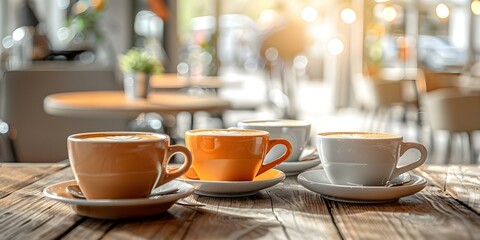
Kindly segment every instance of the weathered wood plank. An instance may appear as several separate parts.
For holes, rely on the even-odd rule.
[[[142,219],[110,221],[97,220],[88,218],[83,218],[75,214],[66,204],[60,203],[44,198],[41,192],[47,186],[51,184],[67,180],[73,179],[73,174],[70,169],[65,169],[15,192],[0,201],[0,239],[17,239],[34,238],[51,239],[60,237],[68,239],[89,238],[95,238],[101,236],[107,239],[131,239],[136,237],[144,239],[152,237],[167,236],[174,239],[176,238],[181,239],[187,234],[188,227],[185,227],[186,223],[191,223],[196,212],[187,207],[179,206],[172,207],[167,213],[146,219]],[[30,198],[27,201],[23,196]],[[38,209],[43,209],[39,214]],[[213,212],[209,214],[215,215]]]
[[[187,236],[194,239],[255,239],[259,238],[286,239],[284,228],[277,219],[272,211],[271,198],[263,191],[252,196],[236,198],[216,198],[200,196],[195,200],[208,205],[197,209],[195,216],[191,220],[191,224],[188,229]]]
[[[206,206],[199,208],[180,206],[175,205],[164,214],[139,221],[133,220],[121,220],[116,222],[115,228],[110,230],[103,238],[108,239],[179,239],[187,238],[190,239],[249,239],[263,237],[270,238],[283,239],[287,238],[284,233],[280,224],[275,222],[275,217],[271,211],[271,201],[266,194],[260,193],[254,196],[241,198],[216,198],[204,197],[193,195],[189,197],[198,202],[206,204]],[[269,205],[267,209],[262,206],[266,204]]]
[[[207,204],[207,207],[199,208],[188,231],[188,237],[196,236],[200,239],[230,238],[235,239],[269,238],[278,239],[336,239],[340,237],[330,216],[328,209],[317,200],[322,201],[319,195],[313,193],[296,184],[295,176],[273,187],[262,191],[253,196],[240,198],[223,198],[197,197],[196,201]]]
[[[175,205],[165,213],[154,217],[129,220],[98,220],[78,216],[65,204],[44,198],[42,192],[46,186],[57,182],[74,179],[70,168],[53,170],[39,166],[22,169],[27,173],[18,179],[14,177],[10,179],[10,186],[15,186],[16,182],[28,181],[0,199],[0,239],[167,239],[343,239],[369,239],[373,238],[398,239],[428,239],[432,238],[459,239],[473,239],[480,235],[480,218],[478,213],[471,210],[478,207],[479,171],[477,166],[425,167],[415,172],[429,179],[429,186],[421,192],[393,203],[369,205],[340,203],[322,199],[321,196],[305,189],[298,184],[295,177],[289,177],[282,183],[249,197],[235,198],[214,198],[191,195],[189,199],[206,204],[206,207],[188,207]],[[7,173],[0,172],[0,176],[15,176],[19,168]],[[37,177],[28,177],[28,172]],[[4,166],[3,170],[9,169]]]
[[[431,184],[423,190],[415,195],[402,198],[397,202],[385,204],[366,205],[358,204],[348,204],[329,201],[331,206],[333,215],[344,239],[432,239],[440,237],[446,239],[472,239],[476,236],[480,236],[480,218],[477,214],[456,201],[447,194],[442,191],[436,184]]]
[[[419,168],[415,169],[413,172],[418,175],[421,176],[429,181],[429,184],[437,186],[437,187],[443,191],[447,190],[446,189],[446,182],[448,171],[447,172],[447,167],[444,165],[424,165]]]
[[[203,197],[195,195],[188,197],[197,202],[206,204],[206,206],[199,208],[180,206],[175,205],[164,214],[139,220],[129,220],[107,221],[107,224],[113,224],[114,228],[109,229],[101,238],[106,239],[182,239],[186,237],[194,239],[216,239],[220,238],[247,239],[263,237],[282,239],[287,238],[281,225],[275,222],[275,217],[272,211],[271,201],[266,193],[260,193],[252,197],[236,198],[217,198]],[[68,239],[74,239],[80,237],[85,237],[90,238],[99,235],[88,226],[91,220],[88,218],[64,237]],[[95,230],[104,226],[101,223],[94,226]],[[272,231],[273,226],[278,231]],[[77,231],[80,227],[82,231]]]
[[[192,218],[193,218],[196,212],[188,207],[174,205],[166,212],[157,216],[154,216],[146,218],[118,220],[102,220],[87,218],[81,219],[73,229],[62,237],[62,239],[148,239],[181,239],[185,236]]]
[[[160,215],[142,219],[122,220],[115,221],[115,228],[109,230],[103,237],[103,239],[159,239],[183,239],[187,232],[192,219],[195,215],[195,211],[186,207],[173,205],[167,212]]]
[[[66,168],[43,178],[35,181],[1,199],[0,200],[0,239],[54,239],[68,232],[71,227],[76,225],[82,218],[75,214],[67,205],[45,198],[42,193],[43,189],[49,185],[58,182],[73,179],[73,174],[70,168]]]
[[[84,218],[83,221],[79,221],[77,225],[62,237],[62,239],[74,240],[81,239],[101,239],[111,227],[115,226],[115,221],[95,220],[97,219]]]
[[[0,163],[0,199],[23,187],[28,185],[35,181],[55,172],[63,168],[67,167],[67,164],[28,164],[30,165],[22,164],[4,164]]]
[[[328,208],[323,199],[320,195],[306,189],[298,184],[295,176],[293,177],[287,177],[284,182],[273,188],[267,190],[268,195],[272,200],[272,204],[271,209],[274,213],[278,221],[281,223],[290,239],[341,239],[339,233],[333,221]]]
[[[421,170],[425,171],[425,176],[430,180],[435,183],[454,198],[467,205],[479,214],[480,214],[480,165],[462,165],[448,166],[448,170],[445,172],[445,166],[436,166],[434,165],[425,167]]]

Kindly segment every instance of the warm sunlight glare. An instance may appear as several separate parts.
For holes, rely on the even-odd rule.
[[[301,12],[301,16],[304,21],[309,22],[314,22],[318,15],[318,12],[314,7],[308,6],[304,8],[303,8]]]
[[[473,13],[473,14],[478,15],[480,15],[480,1],[478,0],[476,0],[472,2],[471,5],[471,9]]]
[[[24,28],[16,28],[18,29],[14,30],[12,36],[14,38],[12,39],[16,41],[20,41],[26,36],[26,32]]]
[[[335,38],[328,41],[327,46],[328,52],[335,56],[341,54],[344,50],[344,44],[341,39]]]
[[[436,13],[439,18],[444,19],[449,17],[450,11],[448,7],[445,4],[441,3],[443,4],[438,4],[436,8]]]
[[[395,8],[391,6],[389,6],[384,8],[382,14],[383,12],[383,17],[386,21],[390,22],[394,21],[397,17],[398,14]]]
[[[346,8],[341,11],[341,17],[344,22],[348,24],[353,24],[351,23],[355,22],[357,15],[356,17],[356,13],[353,9],[349,8]]]

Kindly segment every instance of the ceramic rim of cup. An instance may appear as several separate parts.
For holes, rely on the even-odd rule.
[[[402,140],[403,136],[391,133],[377,132],[373,132],[351,131],[340,131],[338,132],[325,132],[319,133],[317,134],[317,138],[328,139],[332,139],[353,140],[377,140],[375,141],[382,140],[387,140],[398,139]],[[373,136],[368,138],[364,137],[354,135],[366,135]],[[353,135],[355,136],[331,136],[333,135]],[[374,136],[384,136],[382,137],[373,137]]]
[[[188,130],[185,134],[185,135],[196,136],[214,136],[231,137],[235,137],[256,136],[262,136],[269,135],[271,134],[267,131],[262,130],[246,129],[198,129],[194,130]],[[223,132],[252,132],[253,134],[244,135],[238,134],[220,134]],[[219,134],[213,133],[211,132],[219,132]]]
[[[273,127],[287,127],[285,126],[292,127],[301,127],[310,126],[311,124],[312,123],[303,120],[285,119],[267,119],[263,120],[257,119],[255,120],[251,119],[253,120],[248,120],[240,121],[238,124],[241,126],[252,126]],[[287,125],[275,124],[277,123],[281,123],[283,122],[290,122],[293,124],[291,125]],[[260,125],[256,125],[255,123],[261,123]],[[267,124],[270,123],[272,124]]]
[[[84,142],[106,142],[104,141],[92,139],[88,139],[86,138],[91,138],[97,136],[109,135],[111,136],[132,135],[132,136],[139,135],[146,135],[155,136],[158,138],[154,139],[137,139],[133,141],[138,142],[145,142],[164,141],[169,139],[169,136],[165,134],[148,132],[143,132],[123,131],[108,131],[104,132],[88,132],[73,134],[69,136],[68,136],[67,140],[69,141]],[[125,139],[109,139],[108,143],[109,142],[132,142],[131,140]],[[88,136],[90,137],[85,137]]]

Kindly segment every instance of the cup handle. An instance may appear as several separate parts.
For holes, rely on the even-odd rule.
[[[291,155],[292,151],[292,146],[291,144],[288,140],[280,138],[276,138],[278,139],[270,139],[267,151],[267,153],[276,145],[281,144],[285,146],[286,150],[284,154],[275,160],[267,164],[261,166],[257,174],[257,176],[276,166],[284,161]]]
[[[399,168],[395,168],[390,179],[392,179],[400,175],[401,174],[414,169],[420,166],[426,161],[427,155],[427,149],[422,144],[411,142],[403,142],[401,143],[400,154],[399,158],[400,157],[408,150],[412,148],[414,148],[418,150],[421,154],[420,158],[414,162]]]
[[[184,163],[178,168],[174,168],[169,171],[168,172],[166,168],[164,168],[162,176],[165,176],[159,180],[156,185],[156,187],[160,186],[174,179],[179,177],[188,171],[191,166],[192,162],[192,157],[191,153],[186,147],[178,145],[173,145],[168,147],[168,149],[165,160],[166,161],[165,166],[167,165],[173,155],[180,153],[184,155],[185,157]]]

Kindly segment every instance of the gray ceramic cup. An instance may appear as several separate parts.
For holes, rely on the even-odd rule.
[[[291,143],[292,147],[292,153],[286,162],[298,161],[309,139],[310,135],[310,131],[311,125],[309,122],[300,120],[280,119],[274,119],[270,120],[247,120],[241,121],[237,123],[237,127],[241,129],[251,129],[267,131],[270,133],[270,138],[282,138],[287,139]],[[276,146],[267,154],[265,162],[269,162],[277,158],[283,154],[285,150],[283,146]]]

